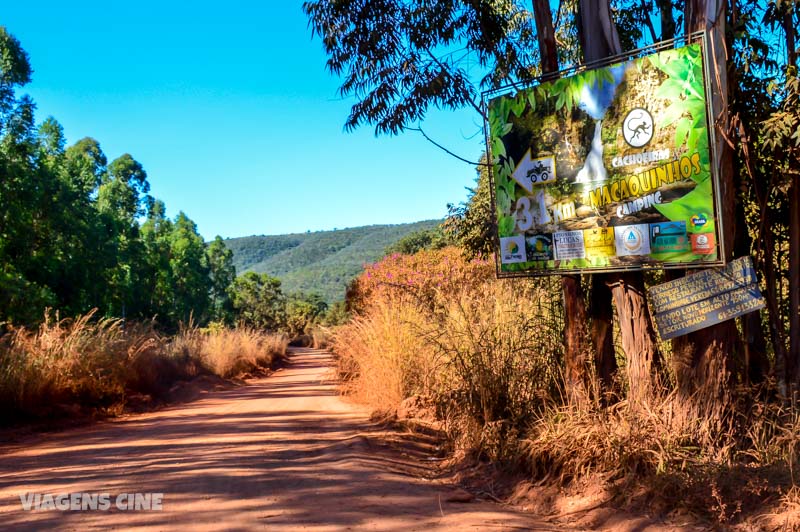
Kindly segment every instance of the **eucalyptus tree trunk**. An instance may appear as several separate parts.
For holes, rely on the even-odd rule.
[[[696,31],[709,31],[707,58],[710,64],[712,112],[709,122],[716,132],[716,169],[723,212],[716,214],[725,221],[720,237],[726,251],[726,261],[732,256],[736,199],[733,180],[733,150],[725,140],[729,130],[727,56],[725,33],[725,0],[687,0],[685,8],[685,27],[687,34]],[[731,361],[737,345],[738,333],[734,319],[689,334],[682,342],[683,347],[673,351],[673,365],[679,392],[685,401],[689,401],[699,415],[709,418],[722,416],[731,394]]]
[[[549,0],[532,0],[534,19],[537,33],[538,43],[541,59],[541,67],[543,75],[552,74],[558,71],[558,60],[552,14],[550,6]]]
[[[583,292],[579,275],[565,275],[561,277],[564,311],[564,346],[565,378],[568,400],[579,403],[587,399],[587,384],[588,380],[587,363],[587,355],[589,348],[586,342],[586,311]],[[533,11],[541,60],[542,75],[555,74],[558,70],[558,60],[552,14],[549,0],[533,0]]]
[[[793,173],[789,191],[790,203],[789,267],[789,307],[790,342],[788,355],[786,363],[786,380],[794,393],[800,389],[800,177],[799,173]],[[785,12],[780,20],[785,33],[787,52],[787,67],[794,67],[797,76],[796,31],[793,19],[793,9],[800,9],[800,6],[784,6]]]
[[[622,346],[626,356],[629,387],[629,399],[633,403],[640,403],[652,393],[654,370],[661,361],[646,301],[643,275],[639,273],[596,274],[592,286],[597,287],[603,283],[609,288],[617,311]],[[578,30],[585,61],[590,62],[600,60],[622,52],[616,26],[611,16],[609,0],[578,0]],[[596,347],[598,341],[603,342],[598,351],[598,368],[610,368],[616,366],[610,359],[614,357],[613,344],[609,353],[607,347],[610,337],[603,336],[601,328],[607,335],[611,335],[611,302],[608,296],[609,291],[598,289],[592,291],[592,317]]]
[[[656,0],[656,3],[659,9],[660,18],[661,40],[666,40],[673,39],[675,36],[676,27],[672,11],[673,7],[672,0]]]

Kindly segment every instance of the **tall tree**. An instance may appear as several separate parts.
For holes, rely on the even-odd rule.
[[[170,255],[171,251],[170,238],[173,228],[173,223],[167,218],[165,204],[159,200],[153,200],[149,203],[145,222],[141,226],[141,236],[145,251],[146,262],[144,280],[141,289],[148,296],[147,308],[149,313],[157,316],[163,320],[169,320],[172,297],[173,276],[170,264]]]
[[[286,299],[281,289],[281,283],[279,279],[272,277],[267,274],[260,274],[253,272],[248,272],[236,278],[231,287],[233,305],[239,321],[245,325],[270,330],[276,330],[283,326],[286,320]]]
[[[233,322],[233,307],[229,289],[236,277],[236,271],[233,261],[233,251],[227,248],[222,238],[218,236],[205,248],[211,281],[211,314],[213,319],[227,323]]]
[[[100,186],[107,177],[107,159],[96,139],[85,137],[67,148],[64,155],[64,163],[59,173],[63,185],[58,200],[64,216],[59,223],[62,229],[62,248],[65,256],[75,258],[61,262],[62,270],[56,290],[62,302],[62,308],[76,314],[87,311],[103,303],[107,279],[105,275],[114,251],[107,236],[109,229],[104,225],[96,205],[96,197]]]
[[[146,173],[140,163],[127,153],[109,163],[107,173],[98,189],[96,203],[100,216],[99,221],[102,227],[107,259],[105,263],[106,297],[101,307],[105,313],[125,317],[132,313],[136,315],[143,310],[144,301],[143,294],[138,289],[142,272],[140,266],[144,261],[144,248],[139,237],[138,217],[144,213],[145,194],[149,189]],[[102,302],[95,302],[99,307]]]
[[[171,316],[175,322],[187,323],[191,320],[202,323],[207,317],[211,284],[203,240],[197,231],[196,225],[182,210],[177,216],[173,225],[170,237],[170,252],[169,261],[172,278],[172,300],[170,312]]]
[[[597,366],[604,380],[610,379],[608,374],[615,366],[612,338],[612,320],[610,302],[612,297],[617,311],[622,346],[627,359],[629,397],[634,401],[642,401],[651,393],[654,371],[660,357],[646,301],[643,275],[639,273],[619,273],[592,276],[592,300],[593,336],[598,356]],[[609,0],[578,0],[578,32],[585,61],[589,63],[599,61],[621,53],[620,39],[612,15]]]
[[[56,304],[56,296],[46,282],[48,276],[44,274],[43,261],[49,260],[47,250],[39,246],[42,242],[34,228],[42,226],[41,218],[37,214],[37,206],[49,203],[47,195],[52,175],[39,174],[35,165],[37,151],[33,101],[26,96],[16,97],[16,90],[30,81],[32,72],[28,56],[17,39],[0,26],[0,206],[0,308],[0,321],[24,322],[40,317],[44,306]]]
[[[721,197],[722,212],[718,214],[725,222],[720,238],[726,252],[725,260],[732,258],[735,211],[735,196],[733,180],[733,153],[730,143],[726,142],[729,132],[728,93],[728,62],[729,52],[725,32],[726,3],[722,0],[686,0],[684,18],[686,35],[698,31],[708,32],[709,51],[707,55],[711,69],[711,113],[710,122],[716,130],[716,158],[714,163],[720,187],[717,192]],[[722,410],[730,401],[732,378],[732,361],[738,337],[735,321],[731,320],[691,333],[673,349],[673,367],[679,391],[685,401],[690,403],[702,416],[715,417],[723,415]]]

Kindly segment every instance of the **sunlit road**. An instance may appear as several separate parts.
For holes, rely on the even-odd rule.
[[[153,529],[158,530],[471,530],[548,530],[552,527],[529,516],[488,502],[451,503],[452,486],[423,478],[422,469],[381,446],[366,411],[341,399],[330,381],[330,356],[322,351],[299,349],[292,354],[289,365],[272,375],[233,389],[210,393],[192,403],[53,434],[35,435],[0,450],[0,528],[19,530]],[[103,511],[23,510],[19,494],[48,494],[71,493],[110,494],[110,509]],[[116,505],[118,495],[164,493],[161,511],[124,511]]]

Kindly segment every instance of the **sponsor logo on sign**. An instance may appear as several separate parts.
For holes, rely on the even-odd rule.
[[[625,140],[631,147],[638,148],[642,147],[648,144],[653,136],[654,122],[652,117],[646,109],[640,108],[633,108],[626,116],[623,122],[623,136]]]
[[[581,259],[585,258],[585,253],[583,231],[577,230],[575,231],[567,231],[554,233],[553,237],[555,244],[555,255],[557,260]]]
[[[614,228],[616,249],[618,256],[625,256],[646,255],[650,253],[650,241],[648,235],[648,224],[635,224],[637,225],[618,226]]]
[[[500,239],[501,255],[501,262],[504,264],[508,264],[526,262],[525,242],[525,238],[522,234],[518,236],[510,237],[505,237]]]
[[[702,214],[693,215],[690,220],[691,225],[696,228],[702,227],[707,224],[708,221],[706,215],[701,213]]]
[[[709,255],[715,253],[716,244],[715,235],[712,233],[705,233],[701,234],[690,234],[691,248],[693,253],[699,255]]]
[[[615,256],[615,238],[613,228],[609,227],[607,228],[596,228],[584,230],[584,239],[587,258],[605,258]]]
[[[550,235],[535,235],[527,239],[527,251],[528,259],[532,261],[544,261],[553,260],[554,256],[552,238]]]
[[[686,224],[683,220],[678,222],[667,222],[650,224],[650,244],[652,253],[679,252],[687,251],[689,242],[686,229]]]

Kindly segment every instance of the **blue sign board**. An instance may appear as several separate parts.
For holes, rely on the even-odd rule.
[[[667,283],[651,287],[648,293],[657,328],[663,341],[673,338],[764,308],[765,303],[758,287],[758,282],[751,258],[747,256],[733,260],[725,268],[704,270]]]

